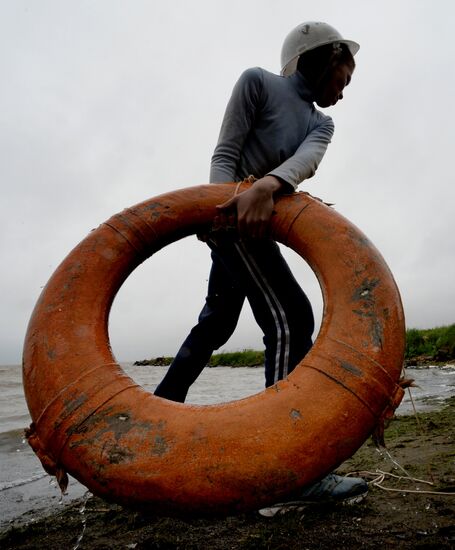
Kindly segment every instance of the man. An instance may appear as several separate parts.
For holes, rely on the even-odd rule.
[[[155,391],[155,395],[177,401],[184,402],[188,390],[208,362],[213,351],[225,344],[235,329],[245,298],[249,301],[256,320],[263,331],[265,348],[265,383],[267,387],[286,377],[311,348],[314,325],[312,309],[308,299],[293,276],[275,242],[268,237],[267,232],[276,196],[292,193],[302,181],[313,176],[330,142],[334,129],[332,119],[316,110],[314,102],[321,107],[334,106],[343,96],[343,90],[350,82],[355,66],[353,55],[360,49],[357,43],[343,39],[337,30],[323,22],[307,22],[293,29],[285,39],[282,50],[282,70],[279,76],[259,68],[248,69],[241,76],[234,89],[225,113],[218,142],[211,161],[210,179],[212,183],[241,181],[251,175],[258,178],[250,188],[241,194],[236,194],[234,185],[232,198],[219,207],[220,216],[205,239],[212,252],[212,264],[206,301],[198,320],[183,344],[164,378]],[[343,478],[331,475],[305,490],[305,497],[321,497],[343,498],[366,492],[367,485],[363,480]],[[232,211],[236,217],[236,228],[230,228],[227,221]]]

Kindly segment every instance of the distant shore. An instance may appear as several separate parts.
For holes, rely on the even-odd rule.
[[[27,516],[28,524],[19,518],[0,537],[1,549],[74,548],[81,536],[80,549],[110,548],[114,550],[133,548],[137,550],[153,548],[182,549],[271,549],[368,548],[453,548],[455,537],[455,472],[453,468],[453,457],[455,453],[455,396],[446,401],[442,409],[413,416],[401,416],[393,419],[385,433],[387,452],[379,453],[369,439],[356,454],[339,468],[338,473],[360,472],[370,483],[369,495],[365,501],[357,505],[314,504],[271,518],[263,517],[256,512],[216,519],[173,518],[141,513],[108,503],[97,497],[77,499],[51,515],[32,510]],[[386,456],[389,452],[395,463]],[[375,485],[374,478],[382,488]]]
[[[406,334],[406,343],[404,367],[455,364],[455,324],[429,329],[407,329]],[[224,366],[235,367],[258,367],[264,364],[264,352],[245,348],[244,350],[235,352],[223,352],[212,356],[208,365],[210,367]],[[144,366],[169,366],[174,358],[169,356],[160,356],[154,358],[135,361],[133,365]]]
[[[233,352],[225,352],[217,354],[213,354],[207,367],[217,367],[221,366],[238,367],[258,367],[264,365],[264,352],[250,349],[244,349],[243,351]],[[166,366],[170,365],[174,358],[169,356],[161,356],[153,358],[136,361],[135,360],[134,365],[143,366]]]
[[[228,367],[232,368],[239,367],[250,367],[254,368],[263,366],[264,364],[263,359],[260,361],[256,359],[249,364],[247,357],[241,357],[239,361],[235,358],[226,358],[226,354],[213,355],[216,362],[215,364],[209,363],[207,366],[211,368],[220,367]],[[414,367],[426,368],[432,366],[455,365],[455,358],[444,360],[437,360],[431,356],[417,356],[415,357],[405,358],[403,366],[407,368]],[[173,357],[156,357],[156,358],[140,360],[134,362],[134,365],[139,366],[168,366],[172,363]],[[241,356],[244,352],[238,352],[235,354],[228,354],[231,355],[237,355]],[[259,357],[260,352],[255,352]]]

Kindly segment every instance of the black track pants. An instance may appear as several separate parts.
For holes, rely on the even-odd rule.
[[[214,350],[218,349],[226,343],[235,329],[245,298],[249,300],[255,319],[264,333],[265,357],[265,383],[267,387],[287,376],[310,349],[314,327],[313,313],[309,300],[293,276],[276,243],[271,240],[262,240],[243,242],[230,237],[208,242],[212,252],[212,265],[209,281],[206,302],[199,316],[197,325],[193,327],[177,354],[167,373],[155,391],[155,395],[176,401],[184,402],[189,388],[207,364]]]

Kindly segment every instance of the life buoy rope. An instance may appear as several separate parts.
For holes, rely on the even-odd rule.
[[[126,375],[113,357],[108,338],[108,316],[114,296],[130,273],[149,256],[174,241],[204,229],[216,215],[216,206],[232,196],[232,183],[188,188],[156,197],[115,215],[89,234],[59,266],[44,289],[31,318],[25,340],[23,366],[25,392],[33,423],[26,435],[47,472],[56,476],[63,488],[70,473],[94,493],[114,502],[171,513],[222,513],[253,509],[296,495],[300,488],[333,469],[350,456],[398,405],[404,393],[399,382],[404,352],[405,332],[401,300],[392,276],[380,254],[359,230],[328,206],[302,192],[278,199],[271,225],[273,238],[295,250],[309,263],[319,280],[324,298],[323,322],[313,348],[289,376],[261,393],[239,401],[209,406],[182,405],[150,395]]]

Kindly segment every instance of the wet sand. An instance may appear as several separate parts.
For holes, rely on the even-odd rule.
[[[363,470],[369,471],[370,488],[369,495],[362,503],[354,505],[314,504],[270,518],[265,518],[256,512],[220,519],[177,519],[144,514],[107,503],[96,497],[83,497],[60,505],[54,502],[50,510],[42,500],[36,502],[30,494],[31,511],[9,523],[0,538],[0,546],[5,549],[14,548],[46,548],[117,549],[124,548],[238,549],[363,548],[455,548],[455,398],[451,397],[441,410],[419,414],[417,419],[413,416],[402,416],[393,420],[386,432],[386,443],[395,463],[385,453],[379,454],[370,440],[348,461],[338,471],[342,473]],[[380,474],[377,470],[403,477],[403,479],[386,476],[381,485],[389,490],[375,486],[372,480]],[[413,479],[428,481],[430,485]]]

